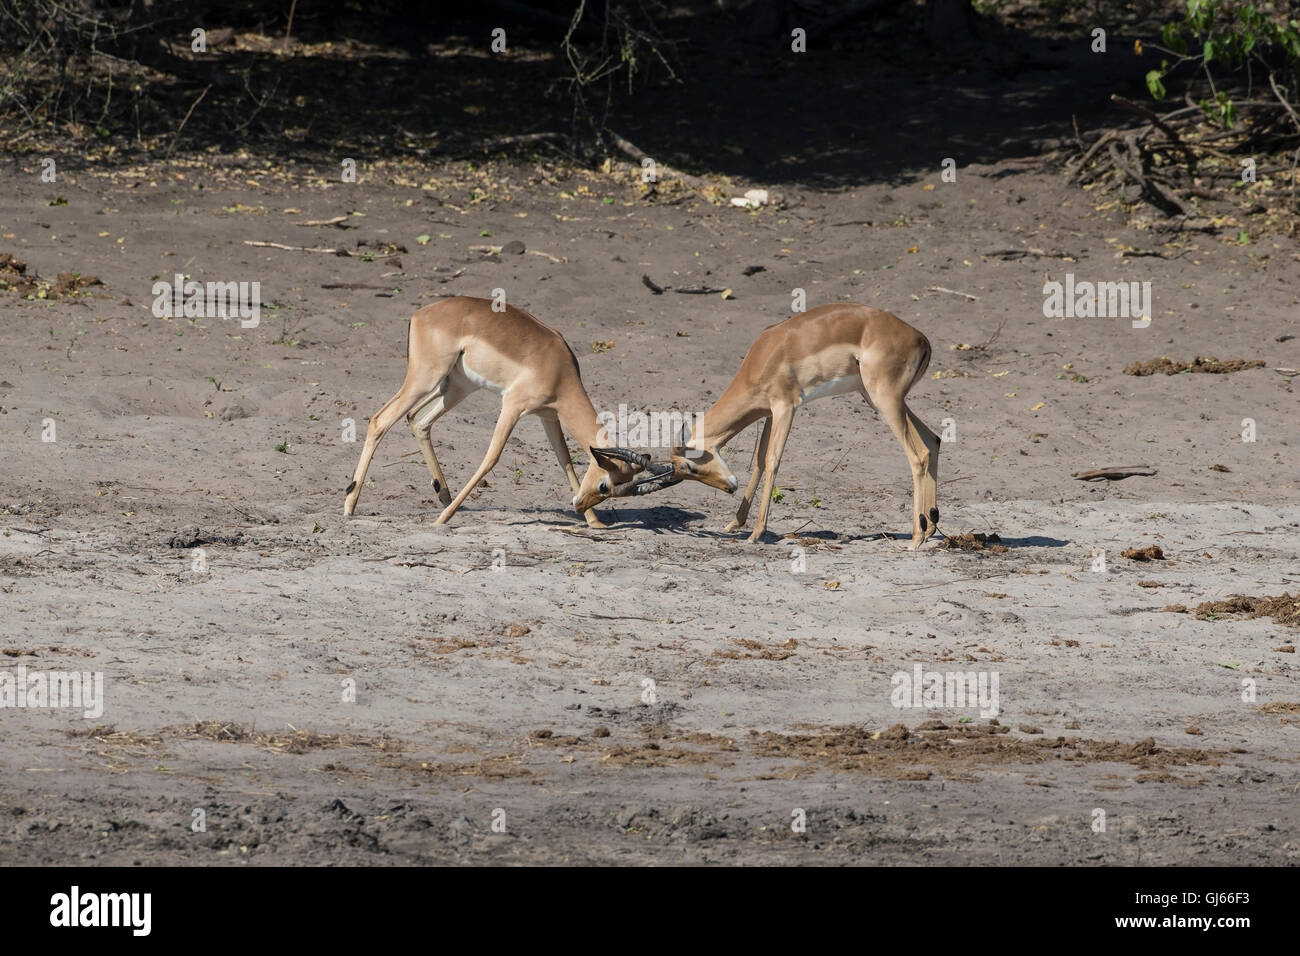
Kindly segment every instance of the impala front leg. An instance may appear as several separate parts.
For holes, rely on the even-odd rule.
[[[763,431],[770,434],[765,456],[765,476],[763,497],[755,526],[749,538],[749,542],[756,542],[760,540],[766,528],[776,476],[793,418],[793,409],[777,409]]]
[[[916,548],[937,529],[939,514],[937,506],[937,486],[940,439],[908,409],[906,413],[909,427],[909,439],[913,442],[919,441],[924,450],[920,470],[916,472],[917,464],[914,460],[914,497],[918,528],[914,529],[912,548]],[[917,529],[921,533],[918,540]]]
[[[742,529],[746,523],[754,494],[764,473],[772,420],[770,416],[763,420],[759,437],[756,443],[751,468],[751,474],[744,494],[735,516],[725,529],[726,532],[732,532]]]
[[[459,508],[473,490],[496,464],[514,427],[525,410],[506,399],[494,431],[488,451],[481,465],[474,475],[452,502],[444,510],[433,524],[438,525],[446,524]]]
[[[544,429],[556,456],[568,479],[572,493],[576,496],[581,488],[560,422],[557,418],[543,418]],[[597,517],[594,509],[589,509],[583,513],[589,527],[597,529],[608,527]]]
[[[913,525],[911,549],[916,550],[934,531],[939,515],[936,503],[939,440],[906,406],[899,392],[878,390],[873,397],[875,405],[903,447],[909,461],[914,485]]]

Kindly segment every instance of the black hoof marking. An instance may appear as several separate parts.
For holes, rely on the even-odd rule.
[[[436,493],[441,493],[441,486],[438,480],[434,479],[432,482],[432,487]]]
[[[350,483],[345,492],[345,494],[350,494],[354,490],[356,486],[355,480]]]
[[[939,513],[937,507],[932,507],[929,512],[930,522],[936,526],[939,519]]]
[[[928,526],[926,517],[921,513],[918,517],[920,527],[922,532],[926,531]]]

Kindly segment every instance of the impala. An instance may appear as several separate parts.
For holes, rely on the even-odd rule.
[[[400,390],[370,420],[361,456],[345,496],[344,515],[353,515],[375,449],[389,429],[405,415],[425,457],[433,488],[444,508],[434,524],[446,524],[478,484],[496,464],[515,425],[524,414],[537,415],[573,492],[575,507],[578,499],[610,494],[615,487],[629,487],[633,478],[650,464],[649,457],[622,449],[602,447],[607,439],[581,381],[578,360],[559,333],[519,308],[508,306],[498,313],[487,298],[454,297],[419,309],[409,321],[407,372]],[[502,407],[483,463],[453,500],[429,436],[433,423],[481,387],[501,395]],[[589,450],[593,459],[581,483],[577,480],[565,437],[565,431]],[[605,527],[590,506],[578,509],[592,528]]]
[[[926,336],[889,312],[857,304],[829,304],[812,309],[765,329],[747,352],[734,379],[688,435],[683,428],[680,445],[672,449],[670,463],[651,465],[652,475],[615,485],[610,493],[595,487],[575,500],[575,507],[588,509],[606,498],[647,493],[689,479],[732,493],[739,485],[718,450],[752,423],[763,420],[749,481],[735,516],[726,531],[744,528],[760,478],[765,476],[763,496],[750,541],[758,541],[766,529],[773,487],[795,411],[807,401],[857,391],[879,412],[902,445],[910,463],[914,490],[912,549],[916,549],[934,532],[939,516],[936,502],[940,439],[906,407],[905,397],[927,370],[932,351]]]

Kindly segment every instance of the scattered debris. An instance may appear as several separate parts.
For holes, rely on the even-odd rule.
[[[1243,359],[1221,360],[1214,358],[1205,358],[1197,356],[1190,362],[1180,362],[1164,357],[1144,362],[1135,362],[1124,369],[1124,374],[1136,376],[1147,376],[1159,373],[1170,375],[1186,372],[1224,374],[1264,367],[1265,362],[1261,360],[1247,360]]]
[[[1011,550],[1001,543],[1000,537],[995,533],[977,533],[968,532],[958,535],[948,535],[939,547],[950,550],[977,551],[987,551],[995,553],[1004,553]]]
[[[752,209],[757,209],[769,203],[769,194],[767,190],[761,189],[750,189],[741,197],[734,197],[730,199],[730,204],[733,206]]]
[[[554,263],[567,263],[567,258],[555,256],[539,250],[527,250],[522,242],[514,240],[504,245],[472,245],[468,247],[470,252],[476,252],[490,256],[499,256],[503,254],[526,254],[541,256]]]
[[[52,283],[34,274],[27,274],[27,264],[6,253],[0,253],[0,290],[15,292],[24,296],[31,296],[39,299],[65,297],[78,293],[89,286],[100,286],[104,284],[98,277],[72,272],[58,273],[56,280]]]
[[[1269,616],[1279,624],[1300,626],[1300,594],[1293,596],[1288,593],[1276,596],[1255,597],[1238,594],[1229,595],[1225,600],[1203,602],[1198,605],[1195,612],[1198,620],[1214,619],[1221,615],[1244,614],[1247,619]]]
[[[1121,553],[1121,557],[1136,561],[1144,562],[1152,560],[1163,560],[1165,559],[1161,548],[1155,544],[1145,548],[1128,548]]]

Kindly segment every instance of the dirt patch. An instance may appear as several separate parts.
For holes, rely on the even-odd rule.
[[[374,737],[359,735],[320,734],[312,731],[292,729],[288,732],[266,733],[256,731],[238,724],[219,721],[200,721],[183,727],[165,728],[160,733],[160,737],[169,733],[177,737],[199,737],[213,741],[229,743],[250,743],[278,753],[300,754],[321,749],[345,748],[374,750],[387,753],[403,750],[401,743],[389,737]]]
[[[951,535],[946,537],[940,547],[949,550],[978,551],[987,551],[995,553],[1004,553],[1011,550],[1001,543],[1000,537],[995,533],[977,533],[967,532],[955,536]]]
[[[54,282],[42,279],[34,273],[29,274],[27,264],[6,253],[0,253],[0,290],[11,291],[24,296],[32,296],[39,299],[67,297],[74,295],[91,286],[102,286],[103,282],[98,277],[72,272],[61,272]]]
[[[419,774],[437,777],[472,776],[493,779],[504,779],[537,776],[534,772],[520,766],[521,756],[516,754],[501,754],[481,757],[481,759],[464,763],[458,763],[446,761],[411,761],[397,762],[387,761],[382,764],[385,768],[412,771]]]
[[[1276,596],[1255,597],[1238,594],[1234,594],[1223,600],[1203,602],[1197,606],[1195,614],[1198,620],[1212,619],[1224,615],[1244,614],[1247,619],[1263,617],[1272,617],[1278,624],[1300,626],[1300,595],[1292,596],[1288,593]]]
[[[1148,376],[1160,373],[1171,375],[1185,372],[1223,374],[1264,367],[1265,361],[1240,359],[1222,360],[1215,358],[1197,356],[1191,362],[1177,361],[1164,357],[1143,362],[1134,362],[1124,369],[1124,374],[1136,376]]]
[[[786,659],[793,656],[793,651],[798,645],[797,639],[791,638],[777,647],[766,646],[756,641],[745,639],[738,639],[734,642],[745,650],[741,651],[727,649],[714,651],[713,656],[726,659],[739,660],[760,659],[778,661]]]
[[[1010,735],[1010,728],[996,723],[948,725],[942,721],[930,721],[911,732],[901,725],[874,732],[858,727],[830,727],[820,733],[793,735],[766,733],[755,735],[751,744],[759,755],[797,760],[805,764],[842,770],[870,772],[899,779],[917,771],[917,764],[939,764],[950,772],[1054,760],[1092,762],[1122,762],[1147,771],[1194,764],[1215,766],[1228,755],[1220,751],[1160,747],[1150,737],[1134,743],[1077,739],[1039,737],[1041,728],[1020,728],[1035,740]]]

